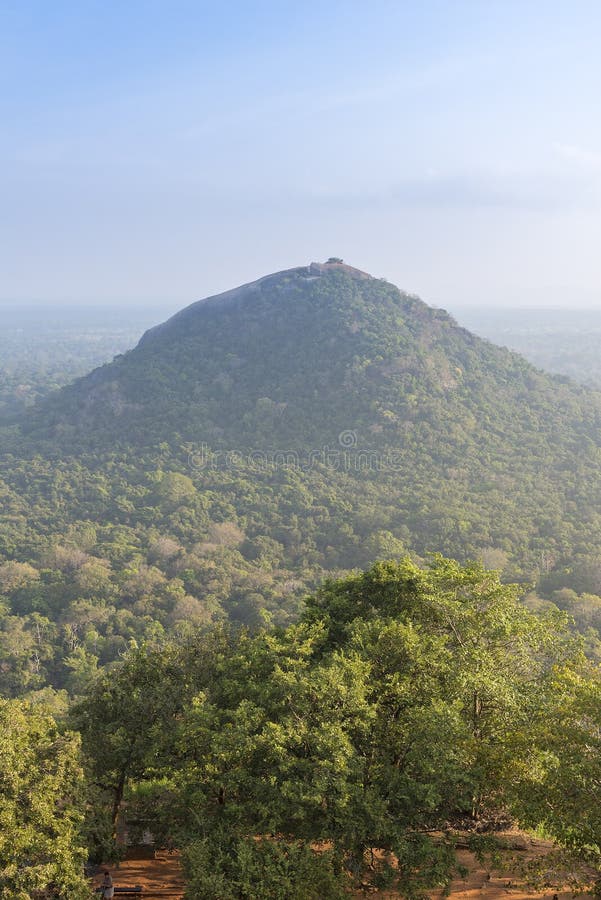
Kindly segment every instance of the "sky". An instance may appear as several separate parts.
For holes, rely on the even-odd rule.
[[[0,0],[0,303],[163,304],[176,307],[278,270],[336,255],[439,306],[601,307],[601,2],[541,0],[368,0],[205,1],[201,0]]]

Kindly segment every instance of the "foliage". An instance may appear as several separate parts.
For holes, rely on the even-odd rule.
[[[539,758],[553,728],[548,715],[583,664],[564,618],[555,608],[541,618],[519,604],[517,586],[501,584],[498,574],[438,557],[423,569],[409,560],[375,565],[370,571],[328,583],[310,599],[300,624],[255,634],[207,633],[192,644],[173,648],[164,656],[156,651],[137,653],[111,674],[112,695],[131,695],[124,705],[103,704],[98,693],[91,703],[104,710],[107,734],[123,734],[122,722],[139,723],[145,709],[152,713],[125,781],[126,815],[136,820],[143,810],[145,828],[157,828],[185,850],[187,872],[195,889],[204,895],[203,868],[208,853],[216,861],[216,888],[226,896],[294,896],[290,860],[307,867],[309,883],[328,898],[348,884],[376,883],[415,897],[448,883],[456,866],[452,839],[432,839],[432,833],[513,814],[529,824],[541,822],[529,761]],[[91,770],[104,768],[103,749],[87,741]],[[575,811],[565,811],[566,828]]]
[[[599,400],[594,394],[546,377],[516,356],[477,339],[455,325],[447,315],[381,281],[328,267],[320,278],[297,268],[227,296],[195,305],[148,333],[136,349],[55,395],[0,438],[0,694],[13,697],[32,695],[48,685],[80,697],[102,667],[119,659],[133,641],[161,647],[167,640],[183,641],[195,627],[226,619],[256,629],[268,621],[284,626],[297,619],[303,594],[316,588],[324,578],[412,552],[419,559],[434,549],[461,559],[480,558],[503,571],[503,579],[536,582],[539,598],[561,603],[561,590],[597,597],[601,594]],[[584,615],[584,599],[577,610],[565,608],[587,634],[587,652],[601,655],[598,618]]]
[[[539,712],[539,721],[533,722],[539,734],[536,754],[524,758],[525,792],[516,799],[526,823],[540,825],[564,847],[584,854],[586,863],[595,864],[601,873],[601,671],[598,666],[583,661],[579,670],[559,666],[554,672],[544,707],[544,718]]]
[[[105,858],[115,854],[115,846],[122,804],[132,781],[152,781],[170,756],[173,734],[185,703],[207,680],[214,662],[227,648],[227,634],[216,628],[209,636],[198,635],[184,648],[164,647],[159,651],[131,649],[116,672],[110,670],[96,679],[82,699],[71,708],[69,722],[81,735],[89,793],[88,814],[86,824],[89,844],[94,857]],[[157,815],[154,811],[153,830],[158,834]]]
[[[201,897],[211,900],[327,900],[334,900],[348,896],[345,886],[345,878],[333,853],[327,849],[317,852],[302,842],[285,841],[279,838],[258,840],[251,838],[238,838],[228,843],[207,839],[195,841],[186,848],[183,859],[187,887],[186,896],[191,899]]]
[[[167,651],[157,654],[147,654],[133,651],[121,667],[118,679],[108,672],[95,682],[86,696],[71,710],[71,722],[80,732],[89,765],[88,776],[92,784],[111,795],[110,819],[115,832],[126,785],[131,778],[141,777],[146,773],[156,746],[156,735],[160,728],[166,729],[178,714],[178,699],[174,694],[175,685],[181,673],[174,665],[171,654]]]
[[[82,873],[86,852],[80,844],[80,828],[82,820],[82,772],[78,736],[68,732],[61,734],[50,716],[22,702],[0,700],[0,897],[13,900],[59,896],[65,900],[76,900],[90,896]]]

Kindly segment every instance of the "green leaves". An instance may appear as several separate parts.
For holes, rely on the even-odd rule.
[[[219,843],[261,835],[286,835],[310,845],[325,841],[345,860],[346,871],[358,880],[373,847],[393,856],[401,864],[392,866],[382,857],[370,875],[399,885],[406,893],[444,883],[452,868],[452,853],[431,843],[428,834],[471,816],[478,818],[512,805],[523,770],[514,756],[518,736],[529,736],[538,687],[552,667],[567,657],[560,636],[561,617],[553,619],[553,629],[518,604],[516,587],[503,585],[497,576],[476,565],[463,566],[439,557],[425,570],[407,560],[377,565],[367,572],[327,584],[309,602],[304,624],[242,641],[217,675],[211,688],[184,712],[180,725],[180,757],[174,783],[194,817],[184,817],[183,834],[197,834],[201,822],[203,839]]]
[[[583,661],[579,667],[559,666],[550,672],[546,684],[541,685],[541,700],[538,712],[532,723],[535,734],[534,751],[524,764],[524,790],[515,801],[525,821],[531,825],[542,825],[547,832],[569,849],[587,853],[587,858],[601,868],[601,669]]]
[[[24,703],[0,700],[0,896],[6,900],[27,900],[40,896],[51,884],[65,900],[80,900],[90,895],[82,872],[87,853],[80,843],[80,832],[83,819],[83,775],[78,737],[72,733],[60,734],[51,717]]]
[[[409,560],[377,564],[370,570],[327,584],[310,600],[303,621],[285,629],[270,629],[255,635],[219,629],[204,631],[187,645],[156,650],[133,650],[122,664],[96,682],[73,715],[83,734],[90,777],[110,791],[113,820],[125,799],[125,815],[183,848],[191,896],[258,897],[333,896],[349,885],[372,884],[393,887],[409,898],[448,884],[455,866],[452,842],[431,834],[511,815],[526,825],[542,825],[569,846],[592,848],[597,840],[601,688],[565,629],[565,616],[556,610],[537,617],[519,603],[517,585],[504,585],[495,572],[437,557],[424,569]],[[215,887],[210,889],[203,869],[209,856],[214,860]],[[307,873],[304,889],[297,873]]]
[[[222,843],[210,838],[195,841],[186,848],[182,860],[187,877],[188,897],[202,897],[208,900],[324,900],[343,900],[347,895],[348,880],[335,853],[326,847],[316,852],[305,843],[278,838],[268,839],[234,838],[228,843]]]

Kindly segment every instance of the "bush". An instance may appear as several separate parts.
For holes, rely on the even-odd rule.
[[[245,838],[226,843],[208,839],[197,841],[187,847],[182,855],[187,884],[186,897],[191,899],[201,897],[205,900],[336,900],[345,896],[346,878],[332,851],[317,852],[305,843],[280,840]]]

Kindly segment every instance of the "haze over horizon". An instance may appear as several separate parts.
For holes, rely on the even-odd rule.
[[[601,308],[601,272],[597,247],[601,213],[601,121],[593,115],[601,70],[597,49],[601,8],[592,2],[421,3],[374,2],[366,15],[362,2],[293,4],[232,2],[221,9],[204,2],[38,3],[29,1],[0,8],[0,103],[3,124],[0,223],[0,303],[166,304],[172,309],[278,270],[335,255],[451,311],[462,306]]]

